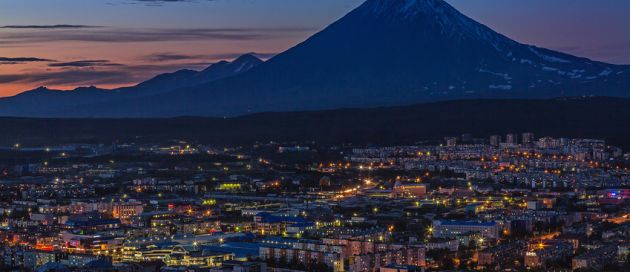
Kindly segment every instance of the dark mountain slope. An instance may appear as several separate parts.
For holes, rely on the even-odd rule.
[[[119,92],[124,92],[130,96],[141,96],[154,95],[187,87],[195,86],[240,74],[249,70],[263,63],[264,62],[252,54],[245,54],[231,62],[225,61],[218,62],[201,71],[185,70],[181,70],[171,73],[159,75],[149,80],[132,87],[118,89]]]
[[[245,144],[271,141],[315,141],[334,144],[349,143],[406,144],[422,140],[441,139],[445,136],[454,136],[469,132],[478,137],[484,137],[493,134],[532,132],[539,136],[574,137],[587,137],[607,139],[613,143],[630,147],[630,110],[630,99],[610,98],[572,98],[545,100],[473,100],[441,102],[402,107],[282,113],[263,113],[233,118],[114,119],[44,119],[0,118],[0,145],[10,146],[17,142],[26,145],[47,145],[78,142],[105,143],[115,141],[152,142],[179,139],[218,144]]]
[[[138,86],[141,97],[130,96],[119,99],[61,107],[50,109],[44,106],[34,114],[33,109],[0,103],[0,115],[7,115],[3,108],[16,109],[8,112],[18,115],[66,117],[160,117],[191,116],[234,116],[256,112],[314,110],[354,107],[394,106],[435,101],[486,98],[546,98],[590,95],[624,97],[630,97],[630,67],[603,63],[516,42],[465,16],[442,0],[368,0],[359,7],[302,43],[265,62],[237,75],[209,81],[197,80],[195,72],[187,71],[161,76]]]
[[[311,38],[242,75],[160,95],[113,104],[93,105],[73,112],[74,116],[163,117],[187,115],[226,116],[265,111],[284,111],[401,105],[430,101],[477,98],[545,98],[580,95],[628,96],[630,70],[628,67],[602,63],[516,42],[463,15],[442,0],[370,0]]]
[[[66,116],[72,116],[72,112],[84,107],[89,109],[90,105],[108,103],[116,104],[126,100],[152,96],[186,87],[194,86],[237,75],[246,72],[264,62],[251,54],[246,54],[231,62],[223,61],[216,63],[201,71],[185,70],[180,70],[173,73],[162,74],[135,86],[109,90],[92,87],[82,87],[69,91],[52,90],[42,87],[16,95],[12,97],[0,98],[0,115],[7,116],[45,117]]]

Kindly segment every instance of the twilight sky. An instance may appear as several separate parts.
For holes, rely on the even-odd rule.
[[[290,47],[308,37],[360,4],[364,0],[53,0],[0,0],[0,96],[9,96],[40,85],[62,89],[71,89],[77,86],[95,85],[108,88],[133,84],[158,74],[184,68],[200,69],[220,59],[232,59],[242,53],[256,52],[262,57],[269,57]],[[446,0],[465,14],[520,42],[546,47],[597,60],[621,64],[630,64],[630,15],[630,1],[608,0]]]

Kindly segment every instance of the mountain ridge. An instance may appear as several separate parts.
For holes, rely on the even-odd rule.
[[[188,69],[183,69],[170,73],[160,74],[148,80],[132,86],[113,89],[102,89],[94,86],[80,87],[68,91],[56,90],[41,86],[32,90],[26,91],[11,97],[0,98],[0,114],[7,116],[44,117],[55,116],[55,111],[64,111],[94,104],[112,102],[133,98],[139,98],[176,90],[180,88],[208,82],[228,77],[234,76],[260,65],[263,61],[256,57],[254,53],[247,53],[231,61],[219,61],[200,71],[196,71]]]
[[[187,115],[224,117],[269,111],[323,110],[348,107],[365,107],[394,106],[445,100],[489,98],[543,98],[590,95],[626,97],[630,95],[630,66],[608,64],[517,42],[462,14],[443,0],[369,0],[313,36],[251,70],[238,75],[140,98],[86,105],[52,113],[56,117],[169,117]]]

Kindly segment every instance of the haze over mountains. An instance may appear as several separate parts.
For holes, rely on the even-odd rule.
[[[159,76],[133,87],[108,91],[95,88],[80,88],[71,92],[63,92],[38,89],[0,100],[0,116],[53,117],[162,117],[185,116],[233,116],[256,112],[277,111],[319,110],[352,107],[392,106],[446,100],[482,98],[545,98],[590,95],[628,97],[630,93],[630,66],[612,65],[516,42],[465,16],[442,0],[369,0],[344,17],[305,41],[265,62],[247,54],[231,63],[221,62],[201,72],[185,70]]]

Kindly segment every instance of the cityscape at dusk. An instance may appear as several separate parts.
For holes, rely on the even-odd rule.
[[[630,271],[630,16],[630,2],[611,0],[57,0],[1,0],[0,5],[0,272],[315,272],[552,271],[557,272]]]

